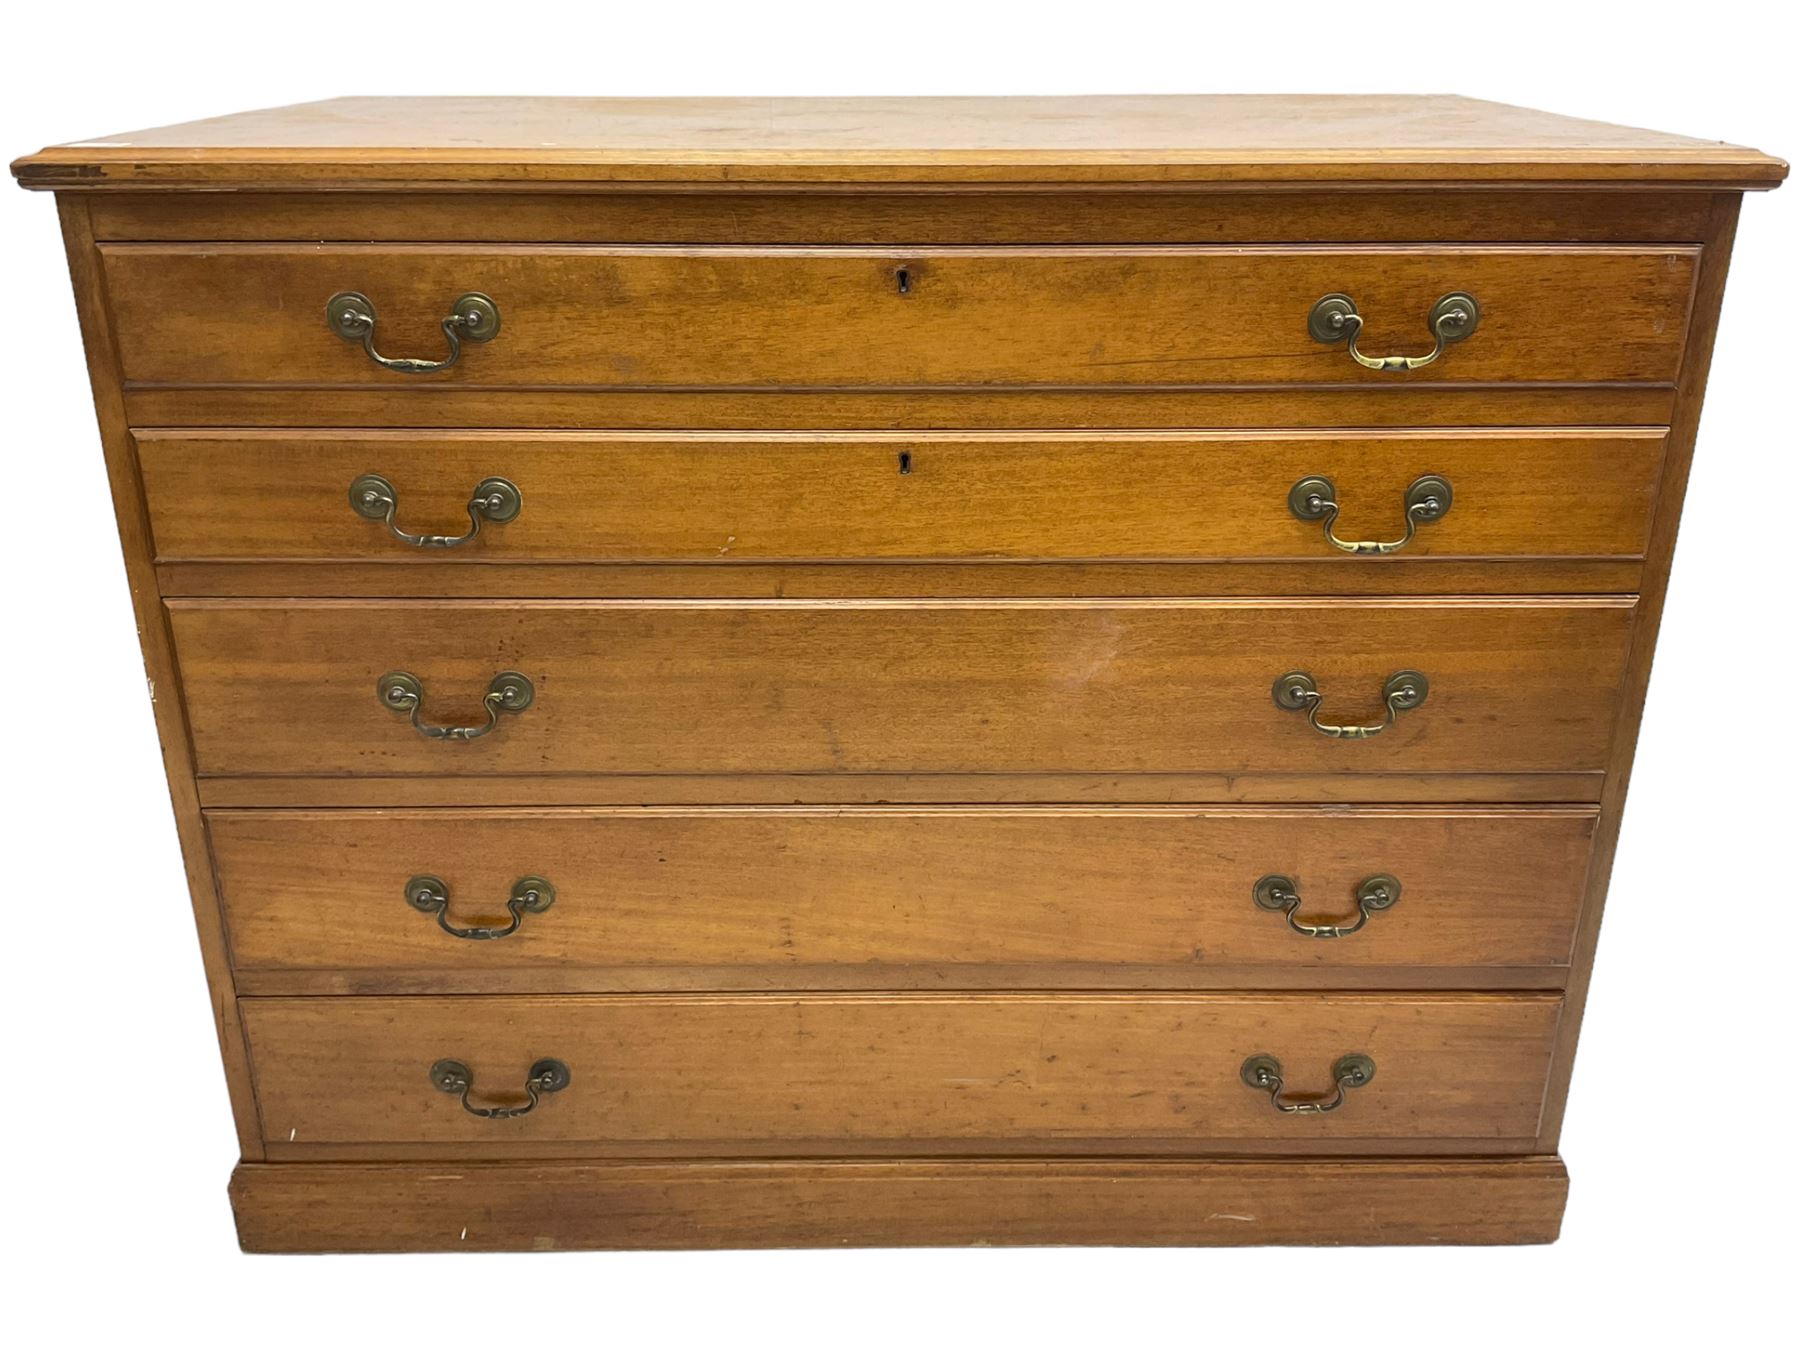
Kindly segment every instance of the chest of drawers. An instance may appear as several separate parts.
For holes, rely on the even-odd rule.
[[[240,1144],[231,1195],[246,1248],[295,1251],[938,1243],[1537,1242],[1556,1236],[1567,1186],[1557,1141],[1741,194],[1779,183],[1787,166],[1755,151],[1448,98],[1015,100],[339,100],[50,149],[12,166],[23,185],[56,192]]]

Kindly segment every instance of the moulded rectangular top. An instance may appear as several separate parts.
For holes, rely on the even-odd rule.
[[[54,146],[11,165],[22,186],[36,188],[501,185],[634,183],[1240,183],[1599,183],[1767,189],[1785,178],[1787,164],[1758,150],[1451,96],[1160,95],[1154,96],[857,98],[346,98],[258,111]]]

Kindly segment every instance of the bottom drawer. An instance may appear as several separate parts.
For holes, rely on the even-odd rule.
[[[1519,1152],[1534,1146],[1561,997],[1550,995],[1257,995],[841,994],[835,995],[639,995],[247,999],[241,1003],[271,1160],[312,1157],[709,1156],[1076,1152]],[[1332,1100],[1334,1067],[1353,1054],[1374,1062],[1368,1082],[1346,1087],[1340,1107],[1326,1112],[1285,1112],[1244,1078],[1245,1061],[1261,1054],[1281,1063],[1284,1102]],[[567,1083],[529,1103],[523,1088],[535,1065],[549,1059],[564,1067]],[[448,1059],[465,1066],[468,1090],[444,1091],[458,1073],[433,1067]],[[480,1117],[474,1111],[530,1105],[522,1114]]]

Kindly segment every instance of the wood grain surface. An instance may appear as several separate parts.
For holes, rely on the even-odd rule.
[[[85,199],[59,198],[57,203],[98,425],[99,438],[143,660],[143,675],[168,784],[202,965],[241,1156],[252,1161],[262,1156],[251,1077],[199,805],[192,752],[168,621],[157,586],[149,522],[122,399],[104,292]],[[92,537],[81,547],[98,548]]]
[[[954,1245],[1120,1245],[1173,1246],[1544,1243],[1557,1238],[1568,1188],[1567,1172],[1555,1157],[1453,1160],[1202,1159],[807,1161],[652,1163],[327,1164],[239,1166],[232,1177],[231,1196],[242,1246],[251,1252],[502,1251]]]
[[[1669,383],[1679,367],[1698,252],[1690,247],[1583,246],[923,248],[907,250],[434,245],[124,244],[100,245],[123,374],[132,385],[182,384],[658,388],[887,388],[1220,386],[1243,384]],[[1422,354],[1432,348],[1429,309],[1448,292],[1470,292],[1481,306],[1480,326],[1433,364],[1409,373],[1371,371],[1308,335],[1307,316],[1321,296],[1348,292],[1366,320],[1359,342],[1366,354]],[[498,334],[437,375],[387,371],[326,326],[326,303],[338,292],[360,292],[376,307],[376,347],[388,356],[444,359],[443,320],[466,291],[490,295],[502,316]]]
[[[1356,771],[1085,774],[780,773],[579,775],[528,774],[460,776],[414,774],[202,777],[196,781],[200,800],[207,809],[510,807],[668,806],[937,805],[948,803],[1006,805],[1127,805],[1592,804],[1601,798],[1605,776],[1600,770],[1514,773],[1391,772],[1373,766]]]
[[[1710,197],[1690,190],[1473,190],[1227,191],[1173,185],[1122,188],[1018,185],[953,188],[734,187],[707,194],[678,187],[607,192],[483,192],[478,209],[471,210],[467,191],[357,193],[268,191],[205,194],[148,190],[90,194],[94,232],[100,241],[237,241],[862,245],[1304,243],[1696,242],[1704,237]]]
[[[136,428],[447,428],[641,429],[683,432],[699,429],[1029,429],[1309,429],[1469,427],[1667,427],[1674,408],[1674,388],[1666,385],[1468,385],[1400,379],[1383,383],[1195,388],[1112,386],[1068,390],[1007,388],[886,390],[503,388],[425,378],[398,384],[318,387],[273,385],[125,386],[123,406]]]
[[[168,601],[201,774],[432,775],[674,773],[1462,772],[1584,771],[1605,763],[1632,613],[1628,600],[1475,601],[406,602]],[[408,670],[423,683],[425,722],[476,725],[490,680],[512,669],[534,681],[536,702],[478,741],[428,740],[376,697],[385,673]],[[1384,681],[1409,668],[1432,681],[1428,701],[1371,740],[1330,740],[1272,701],[1273,681],[1292,670],[1316,677],[1324,721],[1367,726],[1382,721]]]
[[[14,162],[12,172],[28,187],[450,181],[466,185],[665,181],[752,183],[801,181],[930,183],[1030,181],[1359,182],[1656,181],[1772,187],[1787,173],[1782,161],[1742,147],[1447,95],[1110,95],[1077,97],[795,98],[345,98],[255,111],[54,147]]]
[[[1442,559],[1639,558],[1647,532],[1663,438],[1661,431],[1558,431],[1301,435],[1290,433],[1013,433],[638,435],[615,433],[138,433],[137,445],[159,561],[315,560],[441,564],[574,561],[691,562],[894,560],[1298,560],[1335,562],[1338,590],[1359,590],[1370,566],[1330,546],[1319,523],[1295,517],[1286,496],[1301,478],[1326,476],[1338,490],[1340,539],[1394,541],[1404,536],[1406,489],[1425,474],[1449,481],[1453,503],[1443,519],[1420,526],[1404,555]],[[495,474],[517,486],[524,503],[519,516],[451,549],[418,549],[352,510],[346,489],[368,472],[386,477],[397,494],[396,526],[413,534],[465,535],[473,489]]]
[[[335,1144],[471,1159],[550,1149],[602,1155],[726,1156],[736,1154],[1227,1151],[1250,1144],[1294,1155],[1331,1148],[1393,1153],[1435,1138],[1469,1151],[1523,1151],[1535,1136],[1560,999],[1552,995],[1142,994],[1004,994],[583,996],[245,999],[243,1005],[270,1158],[327,1157]],[[1247,1056],[1276,1055],[1296,1098],[1331,1093],[1333,1063],[1352,1051],[1375,1059],[1375,1077],[1330,1114],[1285,1115],[1239,1077]],[[434,1085],[428,1070],[446,1056],[471,1068],[473,1105],[521,1103],[529,1065],[546,1056],[566,1063],[572,1082],[528,1114],[505,1120],[480,1119]]]
[[[13,165],[23,186],[56,188],[122,542],[242,1155],[232,1199],[250,1250],[413,1250],[960,1242],[1551,1241],[1567,1194],[1557,1145],[1742,190],[1781,182],[1784,162],[1743,148],[1439,96],[869,100],[337,100],[56,147]],[[372,297],[382,352],[437,358],[454,296],[493,295],[502,330],[439,375],[396,375],[327,330],[325,298],[346,289]],[[1406,484],[1429,472],[1454,483],[1455,507],[1391,559],[1345,558],[1286,509],[1295,478],[1333,479],[1346,538],[1392,538]],[[1419,372],[1370,372],[1305,330],[1320,295],[1350,293],[1372,354],[1424,352],[1428,306],[1450,290],[1478,297],[1480,328]],[[514,478],[526,510],[462,549],[421,557],[348,510],[350,477],[388,475],[407,529],[454,534],[479,477]],[[473,723],[492,675],[528,674],[538,701],[473,743],[427,741],[376,699],[378,675],[416,673],[428,722]],[[1406,667],[1431,679],[1427,702],[1372,740],[1326,740],[1269,698],[1281,672],[1311,672],[1328,722],[1378,722],[1382,680]],[[461,942],[404,902],[406,879],[445,877],[453,923],[497,922],[518,876],[552,877],[557,902],[501,940]],[[1395,874],[1402,899],[1346,938],[1307,939],[1251,900],[1258,876],[1292,876],[1309,920],[1349,920],[1358,880]],[[1373,1055],[1376,1076],[1327,1114],[1283,1114],[1239,1076],[1246,1055],[1279,1056],[1290,1094],[1319,1098],[1346,1052]],[[523,1117],[478,1120],[427,1077],[446,1055],[472,1066],[474,1104],[519,1104],[530,1063],[558,1056],[573,1080]]]
[[[1497,967],[1490,980],[1566,966],[1594,817],[1585,809],[794,808],[210,812],[207,823],[240,987],[261,971],[307,977],[259,984],[253,992],[491,992],[518,989],[903,987],[1173,985],[1208,976],[1254,983],[1292,975],[1322,984],[1349,971]],[[450,924],[505,926],[514,882],[536,874],[555,886],[555,903],[501,940],[455,939],[405,901],[407,880],[424,873],[448,884]],[[1306,938],[1251,899],[1259,878],[1282,873],[1304,897],[1301,920],[1346,924],[1357,918],[1356,886],[1382,872],[1400,882],[1400,901],[1345,938]]]

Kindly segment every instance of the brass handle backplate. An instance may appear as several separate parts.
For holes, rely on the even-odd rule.
[[[1371,357],[1361,352],[1356,345],[1364,323],[1353,299],[1341,293],[1328,294],[1316,302],[1308,315],[1308,331],[1315,341],[1329,345],[1348,340],[1348,352],[1360,366],[1377,371],[1409,371],[1429,365],[1438,360],[1448,345],[1468,338],[1478,326],[1481,315],[1479,305],[1468,293],[1454,292],[1441,297],[1428,312],[1428,323],[1435,340],[1433,349],[1425,355]]]
[[[1325,923],[1300,919],[1298,913],[1302,900],[1294,880],[1284,875],[1265,875],[1253,887],[1253,900],[1260,909],[1284,913],[1288,927],[1295,932],[1311,938],[1330,939],[1344,937],[1357,932],[1365,926],[1373,913],[1391,908],[1400,898],[1401,887],[1397,879],[1388,874],[1376,874],[1361,881],[1354,892],[1359,911],[1354,921]]]
[[[479,482],[466,505],[471,526],[464,534],[453,536],[408,533],[396,524],[397,493],[391,482],[379,474],[359,475],[349,486],[349,501],[356,514],[369,520],[382,522],[393,537],[403,543],[422,549],[449,548],[470,542],[478,536],[484,521],[500,524],[516,519],[522,509],[522,494],[513,483],[502,477],[488,477]]]
[[[377,696],[383,706],[393,711],[408,714],[412,725],[420,734],[435,740],[470,741],[486,735],[495,729],[501,714],[518,714],[531,706],[535,697],[534,685],[525,675],[512,671],[502,672],[494,677],[483,700],[486,723],[470,726],[444,726],[423,722],[421,715],[425,692],[421,681],[411,673],[400,671],[387,673],[377,683]]]
[[[432,1083],[441,1092],[459,1096],[463,1109],[472,1115],[486,1119],[509,1119],[525,1115],[537,1108],[542,1096],[559,1092],[569,1085],[571,1077],[568,1067],[559,1060],[547,1058],[535,1062],[529,1070],[524,1089],[529,1099],[527,1103],[519,1106],[475,1106],[468,1099],[475,1078],[467,1063],[452,1059],[439,1060],[428,1070]]]
[[[1396,552],[1412,541],[1419,525],[1442,519],[1452,507],[1453,497],[1450,482],[1437,474],[1418,477],[1409,487],[1403,499],[1404,532],[1401,538],[1392,542],[1349,541],[1338,538],[1333,529],[1340,510],[1335,488],[1330,479],[1314,476],[1303,477],[1289,490],[1288,503],[1292,514],[1302,521],[1322,521],[1325,539],[1336,549],[1357,555],[1383,555]]]
[[[384,369],[413,374],[438,372],[456,365],[461,355],[463,342],[486,343],[499,332],[500,314],[494,301],[484,294],[473,292],[460,296],[453,302],[450,313],[440,323],[449,345],[448,355],[440,360],[386,357],[375,351],[376,308],[368,297],[358,292],[348,291],[334,294],[327,303],[327,322],[332,332],[346,341],[360,342],[369,358]]]
[[[1251,1088],[1268,1092],[1272,1107],[1285,1114],[1321,1114],[1332,1111],[1343,1105],[1348,1091],[1365,1086],[1375,1075],[1375,1062],[1366,1054],[1352,1053],[1340,1057],[1331,1068],[1336,1094],[1329,1098],[1308,1097],[1283,1100],[1284,1077],[1280,1061],[1270,1054],[1255,1054],[1245,1061],[1240,1071],[1243,1082]]]
[[[1375,725],[1336,725],[1321,723],[1318,715],[1323,698],[1311,674],[1301,671],[1290,672],[1279,677],[1273,684],[1273,699],[1280,708],[1291,711],[1305,711],[1311,727],[1325,736],[1342,739],[1365,739],[1375,736],[1392,727],[1400,714],[1421,706],[1428,696],[1429,682],[1422,672],[1403,670],[1390,675],[1383,687],[1383,699],[1386,710],[1385,721]]]
[[[466,940],[492,940],[509,936],[520,928],[524,915],[542,913],[555,902],[555,889],[545,878],[534,876],[520,877],[513,885],[507,904],[512,920],[505,926],[456,927],[448,921],[449,887],[441,878],[429,874],[411,877],[403,891],[407,903],[420,912],[435,915],[439,927],[453,937]]]

